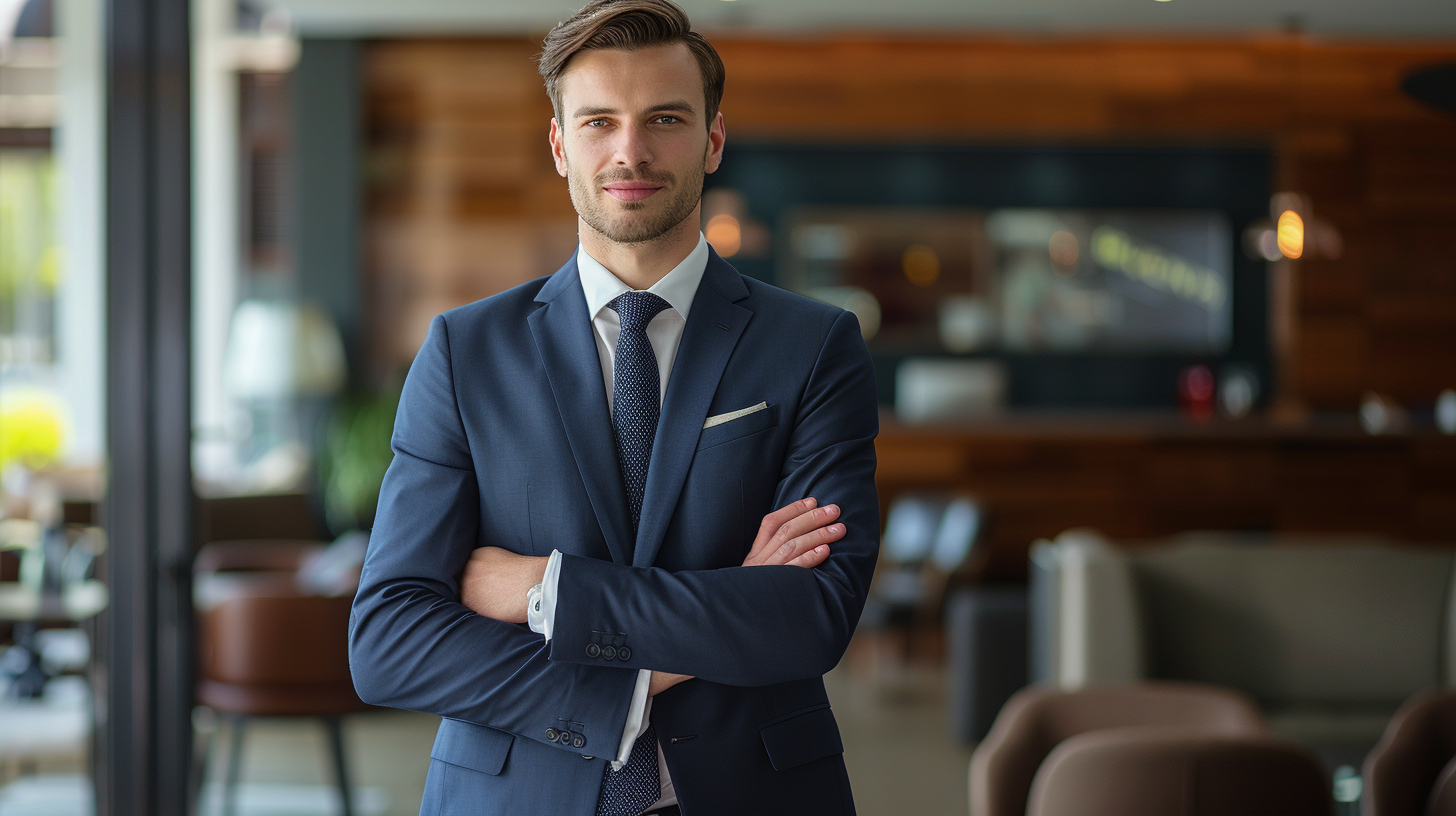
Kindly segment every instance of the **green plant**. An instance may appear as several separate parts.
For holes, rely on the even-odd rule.
[[[351,395],[341,400],[330,415],[319,462],[325,514],[330,528],[337,533],[371,526],[377,506],[382,480],[393,458],[390,441],[399,396],[397,390],[383,395]]]

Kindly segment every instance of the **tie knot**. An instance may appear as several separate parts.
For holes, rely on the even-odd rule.
[[[629,291],[623,293],[606,305],[618,313],[624,331],[643,332],[653,317],[669,307],[669,303],[657,295],[644,291]]]

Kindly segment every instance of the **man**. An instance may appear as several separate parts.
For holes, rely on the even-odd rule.
[[[554,109],[550,147],[580,217],[578,253],[555,274],[437,317],[410,371],[395,422],[394,450],[350,627],[351,662],[358,691],[366,701],[441,715],[421,812],[433,814],[794,814],[854,812],[840,741],[821,678],[841,657],[862,609],[879,545],[873,442],[877,429],[874,379],[854,316],[742,277],[708,247],[699,233],[702,180],[723,154],[722,63],[669,0],[597,0],[548,34],[540,65]]]

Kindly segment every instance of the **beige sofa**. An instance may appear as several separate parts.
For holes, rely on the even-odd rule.
[[[1038,678],[1070,690],[1096,684],[1162,679],[1211,683],[1244,692],[1259,703],[1273,732],[1316,749],[1329,762],[1358,766],[1402,701],[1423,689],[1456,686],[1456,596],[1452,587],[1456,550],[1438,547],[1409,547],[1378,540],[1191,534],[1163,541],[1115,545],[1088,531],[1073,531],[1033,548],[1033,664]]]

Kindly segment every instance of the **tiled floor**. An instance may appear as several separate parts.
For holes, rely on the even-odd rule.
[[[946,720],[943,690],[938,671],[932,669],[873,671],[861,661],[849,660],[825,679],[846,747],[845,756],[860,813],[864,816],[903,816],[907,814],[961,816],[967,812],[966,773],[970,752],[953,741]],[[371,804],[378,803],[389,816],[417,813],[437,720],[429,715],[384,711],[351,717],[345,728],[355,786],[368,789]],[[325,786],[332,781],[323,727],[307,721],[270,720],[253,722],[248,731],[242,779],[255,784]],[[220,780],[225,751],[213,752],[211,778]]]
[[[968,813],[967,775],[971,750],[954,740],[949,726],[941,672],[932,669],[872,673],[857,664],[842,664],[825,679],[845,745],[845,757],[860,816],[963,816]]]
[[[936,668],[876,667],[869,649],[858,648],[825,680],[845,744],[845,756],[859,811],[863,816],[963,816],[967,811],[966,776],[969,750],[955,743],[947,725],[941,674]],[[331,816],[337,812],[325,730],[319,722],[299,719],[262,719],[252,721],[246,732],[238,816]],[[438,719],[428,715],[384,710],[350,717],[345,723],[345,737],[360,816],[404,816],[417,813]],[[0,794],[0,816],[86,816],[91,813],[89,784],[79,757],[57,766],[34,766]],[[201,816],[216,816],[222,812],[219,786],[227,758],[223,739],[210,752]],[[203,733],[226,734],[207,718],[197,718]]]

